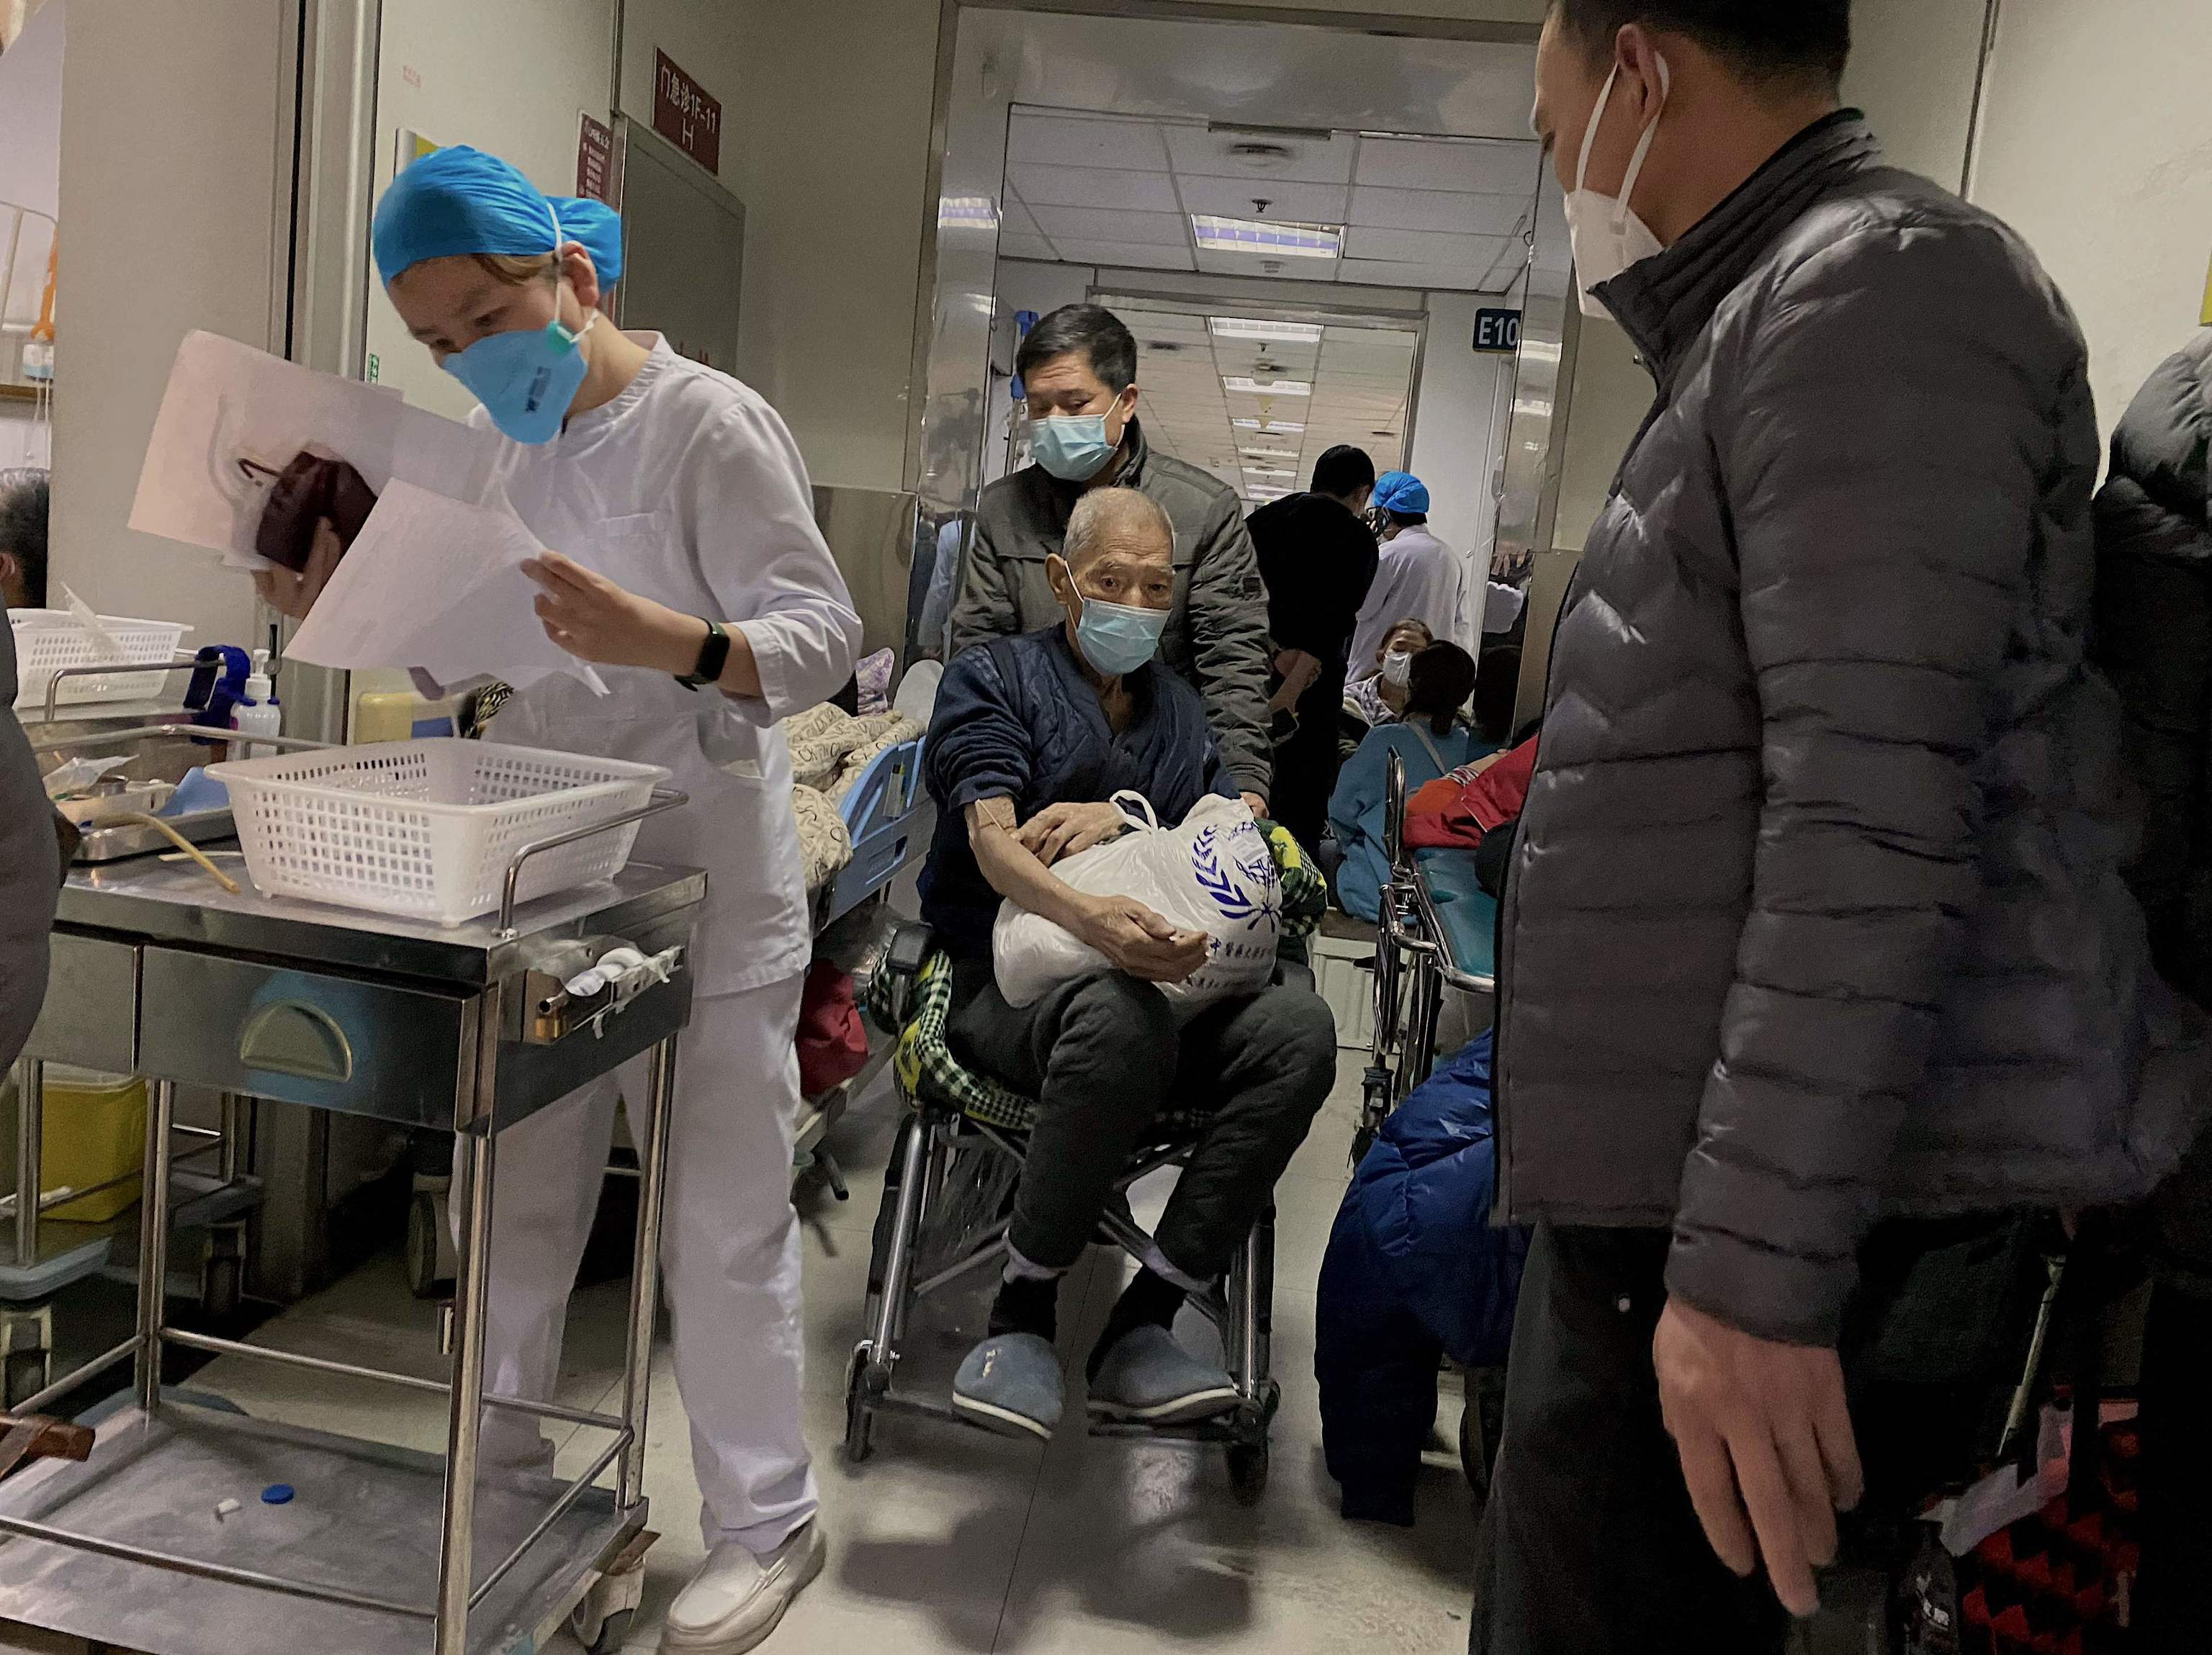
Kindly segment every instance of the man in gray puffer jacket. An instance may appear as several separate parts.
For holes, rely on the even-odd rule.
[[[1812,1569],[1836,1553],[1835,1512],[1886,1486],[1885,1424],[1848,1408],[1842,1357],[1866,1251],[1917,1220],[2112,1203],[2142,1196],[2177,1160],[2200,1112],[2207,1069],[2203,1020],[2152,973],[2141,915],[2121,879],[2118,706],[2082,658],[2092,579],[2089,503],[2098,457],[2082,340],[2062,300],[2014,234],[1923,179],[1885,167],[1861,117],[1837,106],[1849,40],[1849,0],[1555,0],[1539,55],[1537,122],[1568,189],[1579,279],[1629,331],[1659,391],[1589,540],[1555,633],[1542,745],[1507,887],[1497,1054],[1501,1216],[1540,1226],[1524,1281],[1474,1647],[1499,1652],[1725,1651],[1778,1646],[1777,1602],[1802,1616],[1818,1603]]]

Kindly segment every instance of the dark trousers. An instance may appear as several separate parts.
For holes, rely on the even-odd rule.
[[[1662,1277],[1671,1237],[1665,1230],[1541,1228],[1536,1231],[1524,1270],[1508,1371],[1504,1437],[1480,1531],[1470,1650],[1476,1655],[1723,1655],[1779,1650],[1788,1621],[1762,1577],[1741,1581],[1721,1563],[1704,1537],[1662,1418],[1650,1346],[1665,1298]]]
[[[1316,852],[1326,826],[1328,806],[1342,763],[1338,731],[1346,670],[1341,664],[1324,664],[1320,675],[1294,705],[1298,726],[1291,737],[1275,749],[1273,783],[1269,796],[1269,815],[1290,830],[1310,855]]]
[[[1176,1271],[1200,1281],[1221,1276],[1261,1214],[1334,1082],[1334,1017],[1310,988],[1279,982],[1253,997],[1214,1004],[1180,1028],[1159,990],[1116,972],[1063,982],[1028,1008],[1012,1008],[999,992],[986,961],[957,968],[949,1042],[961,1059],[1040,1100],[1012,1216],[1011,1244],[1025,1260],[1052,1270],[1072,1268],[1092,1237],[1118,1178],[1171,1099],[1208,1100],[1212,1118],[1182,1173],[1154,1238]]]
[[[1650,1346],[1665,1298],[1668,1231],[1539,1227],[1523,1276],[1509,1367],[1504,1446],[1481,1534],[1472,1651],[1487,1655],[1774,1655],[1789,1645],[1790,1622],[1762,1573],[1741,1581],[1719,1561],[1704,1537],[1662,1417]],[[1990,1443],[2026,1354],[2043,1275],[2032,1216],[1993,1215],[1879,1224],[1859,1249],[1859,1288],[1846,1312],[1840,1346],[1867,1490],[1857,1511],[1840,1521],[1844,1561],[1887,1573],[1910,1537],[1909,1518],[1933,1491],[1973,1474],[1978,1452]]]
[[[2135,1598],[2137,1639],[2146,1655],[2174,1655],[2203,1651],[2212,1640],[2212,1131],[2209,1131],[2152,1202],[2154,1282],[2140,1372],[2142,1564]]]

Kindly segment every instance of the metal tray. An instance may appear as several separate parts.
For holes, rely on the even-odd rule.
[[[150,1655],[295,1655],[303,1651],[344,1652],[346,1655],[419,1655],[431,1647],[430,1610],[438,1575],[444,1461],[440,1458],[170,1402],[154,1418],[131,1409],[102,1424],[88,1464],[45,1462],[0,1485],[0,1521],[41,1525],[166,1555],[185,1567],[168,1569],[16,1536],[0,1542],[0,1617]],[[644,1527],[645,1509],[617,1514],[611,1491],[592,1489],[562,1517],[494,1587],[471,1618],[471,1655],[519,1655],[580,1599],[596,1572]],[[482,1487],[477,1501],[476,1569],[483,1575],[528,1533],[564,1486],[550,1478],[516,1475],[507,1488]],[[271,1594],[271,1588],[188,1572],[192,1565],[264,1579],[274,1573],[314,1580],[392,1607],[342,1604]],[[262,1490],[281,1482],[297,1490],[291,1504],[264,1506]],[[238,1500],[238,1511],[217,1517],[222,1500]]]

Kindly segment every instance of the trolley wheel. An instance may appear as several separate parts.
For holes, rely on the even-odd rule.
[[[872,1453],[873,1413],[870,1403],[887,1387],[888,1373],[879,1373],[869,1355],[866,1342],[856,1346],[848,1365],[845,1450],[848,1463],[858,1464],[867,1460]]]
[[[1239,1505],[1248,1507],[1257,1506],[1265,1494],[1269,1478],[1270,1456],[1268,1446],[1264,1442],[1255,1444],[1235,1444],[1227,1448],[1227,1463],[1233,1494]]]
[[[410,1288],[417,1300],[432,1300],[449,1294],[453,1283],[440,1275],[440,1246],[444,1221],[439,1193],[432,1191],[417,1191],[410,1204],[405,1241],[405,1263]]]
[[[616,1655],[623,1649],[635,1616],[635,1610],[623,1610],[601,1616],[591,1609],[588,1600],[570,1616],[570,1632],[588,1655]]]
[[[6,1355],[4,1367],[4,1388],[5,1407],[10,1411],[46,1387],[51,1378],[51,1352],[44,1350],[15,1350]]]
[[[200,1300],[201,1311],[209,1320],[220,1325],[237,1318],[242,1305],[243,1259],[233,1255],[218,1252],[209,1256],[204,1270]]]

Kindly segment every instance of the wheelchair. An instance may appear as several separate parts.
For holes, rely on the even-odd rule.
[[[906,1109],[872,1237],[862,1334],[848,1363],[845,1451],[853,1464],[870,1458],[878,1415],[914,1415],[986,1429],[945,1398],[902,1391],[895,1383],[911,1319],[922,1300],[1006,1258],[1012,1206],[1037,1103],[959,1066],[945,1044],[951,967],[923,924],[901,926],[870,984],[869,1004],[879,1024],[899,1040],[893,1068]],[[1279,1405],[1280,1388],[1271,1374],[1274,1223],[1272,1206],[1247,1238],[1222,1283],[1188,1300],[1213,1324],[1240,1400],[1224,1416],[1170,1426],[1091,1418],[1090,1434],[1192,1441],[1224,1446],[1234,1495],[1244,1505],[1257,1504],[1267,1486],[1270,1424]],[[1116,1181],[1117,1197],[1102,1217],[1100,1237],[1137,1256],[1149,1240],[1126,1203],[1128,1188],[1156,1170],[1184,1163],[1205,1125],[1203,1113],[1170,1112]]]

